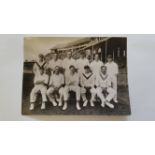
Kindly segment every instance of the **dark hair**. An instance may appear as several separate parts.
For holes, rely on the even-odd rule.
[[[112,55],[110,53],[107,57],[107,58],[111,58],[112,60]]]
[[[38,57],[40,57],[44,58],[44,55],[43,54],[39,54]]]
[[[69,68],[69,69],[74,68],[75,70],[75,66],[74,65],[70,65]]]
[[[39,67],[39,71],[40,70],[44,71],[44,67]]]
[[[106,68],[107,70],[107,66],[103,65],[102,64],[101,69],[104,68]]]
[[[58,69],[61,68],[57,65],[56,67],[55,65],[55,69],[58,68]]]
[[[81,52],[81,54],[79,55],[85,56],[86,55],[85,52]]]
[[[86,66],[85,64],[84,69],[90,69],[90,68],[87,64]]]

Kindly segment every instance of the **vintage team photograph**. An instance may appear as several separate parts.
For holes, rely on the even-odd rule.
[[[24,37],[24,55],[23,78],[22,107],[22,114],[27,115],[129,115],[131,112],[129,99],[128,82],[127,53],[127,37],[76,37],[63,37]]]

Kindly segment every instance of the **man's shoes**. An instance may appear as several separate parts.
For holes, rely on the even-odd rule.
[[[46,105],[44,101],[41,106],[41,110],[45,110],[46,109]]]
[[[31,103],[29,109],[30,111],[34,110],[34,105],[35,104]]]
[[[105,107],[105,103],[103,101],[101,104],[102,109],[103,108]]]
[[[62,102],[63,101],[59,100],[58,106],[62,106]]]
[[[65,102],[62,108],[62,110],[66,110],[67,108],[67,102]]]
[[[53,106],[57,106],[57,104],[55,100],[52,100],[52,102]]]
[[[86,107],[88,103],[88,100],[86,99],[83,104],[83,107]]]
[[[112,100],[116,103],[118,103],[118,100],[116,99]]]
[[[105,103],[109,108],[114,109],[114,105],[107,101]]]
[[[77,110],[81,110],[80,103],[78,101],[76,104],[76,108]]]
[[[95,107],[95,105],[92,99],[90,102],[90,106],[93,107]]]

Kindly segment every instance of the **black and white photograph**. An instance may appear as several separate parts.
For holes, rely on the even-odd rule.
[[[100,36],[92,37],[79,37],[75,36],[70,37],[62,36],[60,37],[24,37],[24,58],[23,81],[22,104],[22,114],[27,115],[130,115],[131,111],[130,107],[128,85],[127,48],[127,37],[98,37]]]

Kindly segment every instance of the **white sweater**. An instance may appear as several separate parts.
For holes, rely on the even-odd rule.
[[[93,87],[95,84],[95,75],[94,74],[90,72],[91,73],[87,73],[89,74],[82,73],[80,77],[80,83],[82,87]]]

